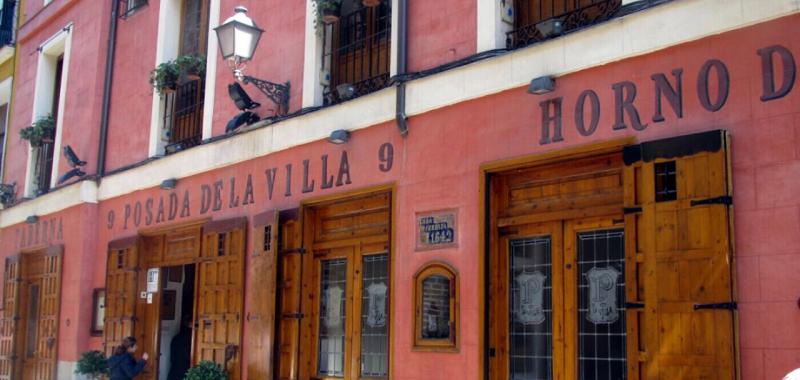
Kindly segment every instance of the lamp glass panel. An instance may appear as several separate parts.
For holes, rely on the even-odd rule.
[[[232,22],[228,24],[224,24],[216,28],[219,43],[221,52],[223,59],[227,59],[233,56],[234,52],[234,46],[235,26]]]
[[[251,59],[255,47],[253,43],[254,39],[253,30],[248,28],[237,27],[235,33],[235,50],[234,55],[239,57],[245,60]]]

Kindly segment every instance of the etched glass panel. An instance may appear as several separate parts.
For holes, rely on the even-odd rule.
[[[321,261],[320,299],[318,357],[318,371],[321,376],[344,377],[345,329],[346,315],[347,259],[337,259]]]
[[[450,294],[452,285],[449,278],[441,275],[431,275],[422,280],[422,304],[421,337],[424,339],[449,339],[451,334],[450,317]]]
[[[625,292],[624,263],[624,234],[622,229],[583,232],[577,235],[578,244],[577,261],[578,266],[579,328],[579,363],[580,379],[625,379],[627,374],[626,367],[626,333],[624,308]]]
[[[510,242],[509,290],[510,289],[509,341],[510,379],[515,380],[552,380],[552,322],[551,241],[550,237],[536,237],[514,240]]]
[[[388,286],[389,258],[388,254],[366,256],[363,259],[362,300],[361,314],[362,322],[361,345],[361,376],[366,377],[388,377]]]

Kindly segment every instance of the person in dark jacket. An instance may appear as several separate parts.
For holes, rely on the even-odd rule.
[[[136,351],[136,339],[130,336],[123,339],[122,344],[114,349],[113,355],[109,358],[108,362],[110,374],[109,380],[132,380],[144,370],[146,362],[149,357],[147,353],[142,354],[142,360],[137,361],[132,354]]]

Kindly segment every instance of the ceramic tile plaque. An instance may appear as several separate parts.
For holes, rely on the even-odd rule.
[[[457,246],[457,240],[456,234],[457,228],[457,209],[449,209],[429,212],[418,213],[416,217],[416,227],[417,235],[416,250],[430,250]]]

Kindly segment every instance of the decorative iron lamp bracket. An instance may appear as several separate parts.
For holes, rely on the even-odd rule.
[[[283,85],[253,77],[248,75],[244,75],[240,72],[236,74],[236,78],[244,84],[252,84],[257,88],[273,102],[278,106],[278,115],[285,115],[288,111],[289,106],[290,82],[287,82]]]

